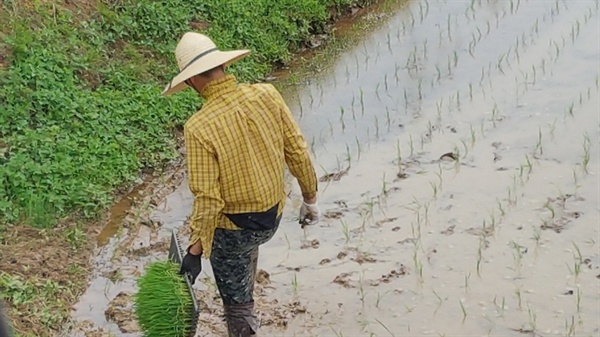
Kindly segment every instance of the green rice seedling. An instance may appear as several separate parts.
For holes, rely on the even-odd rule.
[[[400,68],[397,63],[396,63],[394,67],[394,77],[397,85],[399,82],[399,75],[398,75]]]
[[[409,158],[411,158],[413,156],[414,152],[414,145],[412,137],[412,135],[409,135],[409,143],[410,153]]]
[[[583,257],[580,250],[578,246],[575,242],[572,242],[573,245],[577,254],[575,257],[580,264],[584,263],[583,262]]]
[[[539,153],[540,156],[543,155],[542,136],[541,126],[538,130],[538,139],[534,150],[534,154]]]
[[[452,42],[451,25],[451,14],[448,14],[447,21],[448,37],[449,41]]]
[[[483,248],[485,244],[485,240],[483,236],[480,236],[479,239],[479,244],[477,257],[476,266],[477,274],[481,279],[481,263],[483,258],[482,254]]]
[[[522,310],[522,286],[518,285],[515,289],[515,294],[517,297],[518,302],[518,306],[519,310]]]
[[[497,302],[497,296],[494,296],[493,301],[492,301],[495,307],[497,312],[499,313],[499,317],[503,317],[504,315],[505,303],[505,299],[503,296],[502,299],[501,305],[498,305]]]
[[[138,290],[134,297],[134,311],[139,325],[145,336],[150,337],[170,336],[179,337],[187,337],[190,331],[194,307],[192,299],[183,276],[179,275],[179,265],[170,261],[160,261],[149,264],[144,273],[137,281]]]
[[[336,337],[343,337],[343,333],[340,331],[342,330],[336,331],[331,325],[330,328],[332,330]]]
[[[356,123],[356,119],[355,106],[355,97],[353,93],[353,95],[351,104],[352,114],[352,118],[355,123]]]
[[[384,171],[382,178],[382,188],[381,195],[386,196],[388,192],[387,187],[387,183],[385,177],[385,173]]]
[[[498,199],[496,199],[497,205],[498,205],[498,209],[500,212],[500,216],[503,217],[504,217],[506,213],[500,200]]]
[[[434,316],[435,315],[441,306],[443,304],[444,300],[437,292],[435,289],[432,289],[433,294],[435,295],[438,301],[438,306],[437,304],[436,308],[434,312]]]
[[[533,166],[533,164],[530,159],[528,155],[526,155],[526,166],[528,170],[528,175],[531,174]]]
[[[418,83],[418,93],[419,101],[422,101],[423,100],[422,89],[422,79],[420,79]]]
[[[532,238],[535,242],[536,247],[536,251],[539,250],[541,238],[541,228],[537,226],[533,226],[533,233]]]
[[[390,112],[389,107],[386,106],[385,111],[386,109],[386,123],[388,130],[389,131],[390,131],[391,125],[391,116]]]
[[[348,244],[350,240],[350,232],[349,227],[347,223],[341,219],[340,220],[342,228],[342,232],[344,236],[345,239],[345,243]]]
[[[297,273],[294,273],[292,280],[292,285],[293,293],[296,295],[300,287],[298,278]]]
[[[427,48],[427,44],[428,42],[426,38],[423,43],[423,56],[424,60],[427,60],[428,59],[427,50],[428,50]]]
[[[546,201],[545,205],[544,203],[544,208],[548,209],[550,211],[551,215],[551,219],[554,219],[555,217],[555,211],[553,207],[552,206],[549,201]]]
[[[380,319],[375,318],[375,321],[379,324],[389,333],[391,337],[395,337],[395,334],[383,323],[379,320]]]
[[[582,293],[580,288],[578,285],[577,289],[576,302],[576,308],[578,313],[582,312],[581,311],[581,307]]]
[[[286,241],[287,249],[290,250],[291,250],[291,244],[289,239],[287,235],[288,234],[284,234],[285,239]]]
[[[408,103],[409,103],[407,94],[406,87],[404,90],[404,94],[403,98],[404,96],[405,108],[405,112],[408,112]]]
[[[473,90],[472,83],[469,83],[469,96],[471,103],[473,100]]]
[[[361,328],[361,332],[365,332],[369,326],[370,324],[370,322],[366,319],[358,319],[357,321]]]
[[[377,115],[374,116],[375,123],[376,135],[376,139],[379,139],[379,125]]]
[[[465,293],[468,293],[469,289],[469,283],[471,275],[470,271],[469,273],[464,276],[464,283]]]
[[[356,156],[358,157],[357,160],[360,160],[362,150],[361,149],[361,144],[358,138],[358,136],[355,136],[355,140],[356,142],[358,155]]]
[[[462,300],[459,300],[459,305],[460,303],[461,310],[463,314],[463,319],[462,323],[464,323],[465,322],[468,315],[465,307]]]
[[[456,69],[459,59],[458,53],[455,51],[454,50],[453,55],[454,66]]]
[[[362,307],[364,308],[365,304],[365,300],[366,294],[364,287],[363,276],[364,278],[364,272],[359,275],[359,294]]]
[[[378,310],[379,308],[380,302],[382,297],[380,296],[382,296],[380,292],[377,292],[377,294],[375,306]]]
[[[514,268],[513,268],[517,273],[518,277],[519,276],[521,275],[522,261],[523,254],[521,250],[521,246],[513,240],[513,241],[510,242],[510,244],[513,249]]]
[[[588,174],[588,167],[590,160],[590,154],[591,142],[589,136],[586,131],[584,135],[584,140],[583,145],[584,153],[582,161],[582,167],[585,174]]]
[[[426,203],[423,205],[424,213],[424,220],[426,225],[430,225],[429,216],[429,211],[430,203]]]
[[[565,322],[566,336],[576,336],[576,332],[574,316],[571,316],[571,320],[570,324],[569,322],[566,318]]]
[[[529,328],[531,331],[535,331],[537,327],[537,317],[536,313],[532,310],[530,306],[528,306],[529,327]]]
[[[350,149],[347,143],[346,145],[346,161],[348,165],[348,170],[351,166],[352,162],[352,158]]]
[[[364,93],[362,88],[360,88],[360,98],[361,112],[361,116],[364,117],[365,108],[364,99]]]
[[[340,115],[339,119],[341,124],[342,129],[342,133],[344,133],[345,129],[344,115],[345,111],[343,107],[340,107]]]

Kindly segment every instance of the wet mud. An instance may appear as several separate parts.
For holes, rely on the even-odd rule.
[[[294,180],[289,180],[289,200],[279,232],[261,248],[259,266],[262,270],[256,296],[262,334],[269,336],[397,336],[401,335],[594,336],[599,334],[599,247],[599,139],[600,77],[598,1],[473,1],[411,2],[322,71],[285,96],[307,138],[320,176],[319,204],[324,217],[318,225],[301,228],[295,220],[301,198]],[[114,303],[135,290],[135,279],[148,261],[165,258],[169,233],[176,229],[186,243],[187,220],[193,200],[183,175],[178,176],[175,190],[146,212],[141,224],[110,240],[97,256],[96,277],[75,309],[80,334],[101,329],[116,336],[139,336],[139,332],[124,332],[116,313],[127,316],[128,303]],[[224,333],[221,306],[207,261],[196,288],[203,307],[198,336],[219,336]]]

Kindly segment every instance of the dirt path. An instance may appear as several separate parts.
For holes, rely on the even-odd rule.
[[[490,335],[513,336],[598,336],[600,259],[598,222],[599,214],[599,88],[598,1],[563,2],[558,1],[448,2],[415,2],[389,19],[386,25],[340,57],[335,66],[324,71],[288,101],[307,136],[322,174],[320,205],[327,218],[319,225],[302,231],[293,220],[297,211],[298,189],[293,183],[282,227],[275,238],[262,248],[259,266],[265,271],[257,294],[264,335],[309,336]],[[192,200],[183,176],[178,172],[179,187],[152,211],[151,218],[129,241],[112,240],[97,270],[98,276],[78,306],[74,317],[118,336],[138,336],[120,332],[116,324],[106,322],[105,311],[110,306],[109,318],[129,322],[126,300],[108,305],[120,292],[133,292],[135,278],[148,260],[163,258],[170,229],[184,231]],[[198,293],[206,306],[198,336],[217,336],[222,327],[210,267],[207,262]],[[115,244],[121,245],[118,255],[111,255]]]

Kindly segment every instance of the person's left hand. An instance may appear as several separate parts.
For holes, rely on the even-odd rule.
[[[300,207],[299,221],[303,229],[307,225],[314,225],[319,222],[320,214],[320,210],[316,201],[314,203],[310,204],[306,202],[303,202],[301,208]]]
[[[190,278],[191,283],[194,284],[196,279],[202,270],[201,258],[202,254],[196,255],[193,254],[188,251],[188,252],[183,259],[180,271],[179,273],[182,275],[188,273]]]

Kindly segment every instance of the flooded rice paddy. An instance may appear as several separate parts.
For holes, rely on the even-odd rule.
[[[264,336],[596,336],[600,333],[599,168],[600,55],[598,1],[481,1],[416,1],[389,15],[381,26],[343,54],[330,66],[286,98],[305,134],[321,178],[319,202],[325,218],[319,225],[302,229],[295,220],[300,196],[294,181],[290,179],[290,200],[276,238],[261,248],[259,267],[262,271],[256,297]],[[135,279],[147,261],[165,257],[170,229],[185,233],[192,200],[184,177],[180,177],[177,189],[155,208],[149,222],[114,239],[99,253],[97,275],[74,312],[82,336],[139,336],[124,297],[135,290]],[[205,263],[198,291],[205,307],[197,336],[218,336],[224,332],[209,263]]]

